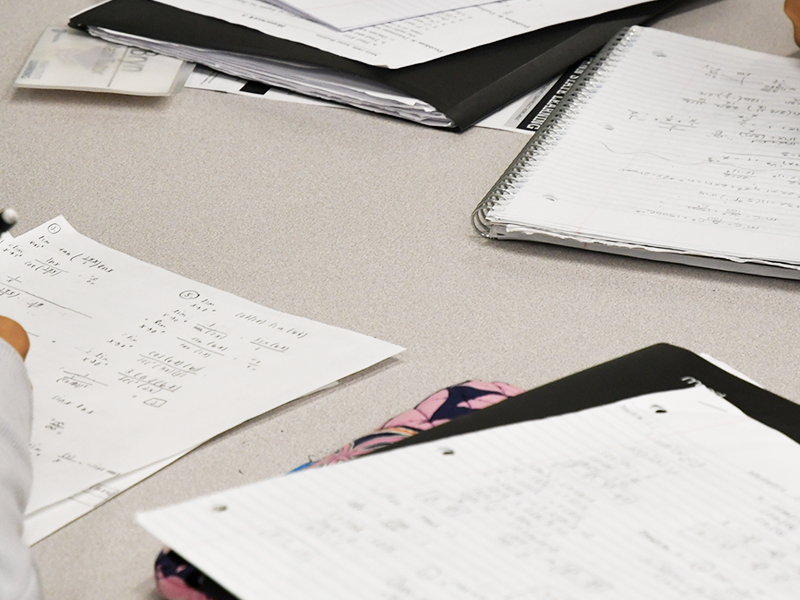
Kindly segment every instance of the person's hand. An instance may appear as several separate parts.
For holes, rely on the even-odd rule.
[[[0,339],[4,340],[12,346],[20,355],[24,360],[28,352],[30,344],[27,334],[22,326],[15,321],[6,317],[0,316]]]
[[[800,0],[785,0],[784,9],[785,12],[793,24],[794,28],[794,37],[796,42],[800,47]]]

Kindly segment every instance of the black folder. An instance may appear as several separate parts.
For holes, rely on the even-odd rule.
[[[420,64],[394,70],[371,66],[301,44],[270,36],[248,28],[179,9],[150,0],[111,0],[71,18],[69,25],[80,30],[94,27],[181,45],[309,64],[334,69],[381,83],[429,104],[453,120],[456,130],[463,130],[524,94],[549,81],[575,62],[599,49],[621,28],[645,22],[685,0],[656,0],[589,18],[557,25],[468,50]]]
[[[415,444],[507,424],[571,413],[650,393],[680,389],[701,384],[713,390],[751,417],[800,443],[800,406],[732,374],[688,350],[668,344],[657,344],[618,358],[526,392],[481,410],[472,412],[449,422],[415,435],[379,451],[388,451]]]

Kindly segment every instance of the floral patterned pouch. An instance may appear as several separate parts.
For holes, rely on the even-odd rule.
[[[390,420],[377,430],[354,441],[328,456],[297,467],[294,471],[326,466],[350,460],[370,453],[474,411],[484,408],[521,393],[523,389],[504,383],[472,380],[440,390],[428,397],[412,409]],[[155,564],[155,578],[157,590],[167,600],[237,600],[232,595],[174,552],[165,548],[157,558]]]

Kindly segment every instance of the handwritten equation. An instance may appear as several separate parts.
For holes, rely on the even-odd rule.
[[[0,311],[22,323],[33,341],[28,364],[35,391],[35,410],[32,440],[35,479],[30,511],[79,493],[117,474],[129,472],[196,445],[230,427],[396,353],[399,348],[368,337],[277,312],[132,259],[80,235],[62,217],[0,245]]]
[[[646,28],[635,28],[581,99],[577,100],[555,141],[531,169],[531,187],[521,193],[530,203],[498,208],[498,213],[513,215],[513,222],[566,224],[585,235],[736,258],[753,258],[800,264],[800,79],[798,60],[771,56]]]
[[[621,172],[657,182],[681,186],[685,196],[695,195],[696,202],[675,203],[669,211],[638,207],[639,212],[659,217],[790,236],[796,235],[800,212],[800,127],[792,123],[800,116],[800,76],[794,82],[778,77],[758,78],[751,72],[701,65],[695,88],[684,90],[670,112],[658,113],[636,109],[627,109],[628,122],[658,128],[647,147],[627,154],[643,159],[631,161],[645,163],[622,167]],[[615,152],[614,147],[607,145],[608,152]]]
[[[645,396],[577,413],[459,436],[380,455],[331,469],[294,474],[145,514],[139,520],[157,537],[191,561],[218,568],[207,573],[244,600],[256,599],[271,589],[282,598],[341,597],[329,592],[345,586],[353,596],[397,599],[466,598],[477,600],[616,598],[652,597],[667,600],[736,598],[791,599],[800,592],[800,488],[793,479],[800,464],[798,444],[748,418],[707,389],[700,387]],[[745,436],[773,450],[742,466],[725,453]],[[761,467],[780,454],[784,476],[776,480]],[[232,577],[224,561],[241,566]],[[254,568],[266,561],[273,567],[266,571]],[[313,578],[299,577],[308,571],[318,574]]]
[[[627,117],[634,129],[627,133],[639,144],[638,148],[608,145],[609,152],[624,152],[631,161],[619,169],[636,187],[639,180],[651,190],[665,184],[674,192],[670,202],[662,201],[658,207],[629,204],[632,211],[666,220],[684,221],[729,230],[753,231],[797,240],[800,223],[800,128],[795,122],[800,114],[800,74],[795,65],[782,64],[769,68],[765,62],[752,69],[740,67],[741,61],[728,59],[721,51],[713,64],[706,63],[703,54],[692,61],[678,49],[652,53],[646,60],[654,68],[674,60],[675,81],[666,78],[675,91],[654,103],[661,108],[646,110],[627,108]],[[686,72],[687,65],[695,71]]]

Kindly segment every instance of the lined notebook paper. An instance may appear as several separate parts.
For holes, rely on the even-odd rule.
[[[301,472],[139,515],[141,525],[241,600],[331,598],[554,599],[689,598],[797,598],[800,593],[800,445],[752,419],[704,387],[644,396],[572,414],[497,428],[388,452],[326,469]]]
[[[537,240],[661,259],[800,279],[800,68],[800,60],[768,55],[649,28],[633,27],[612,42],[583,76],[476,210],[475,225],[487,236]]]

